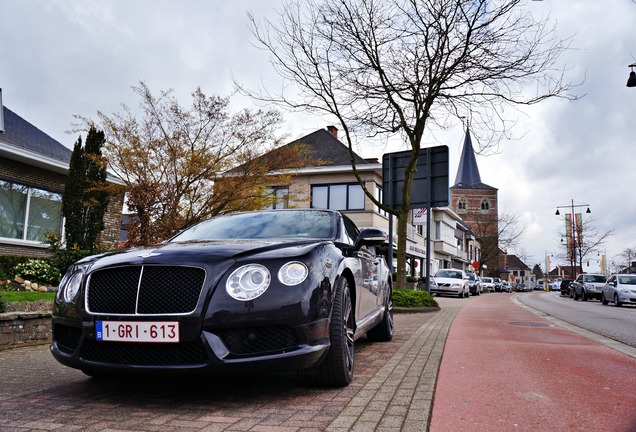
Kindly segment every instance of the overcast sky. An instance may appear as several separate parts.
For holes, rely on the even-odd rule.
[[[154,93],[172,88],[182,104],[189,105],[191,92],[198,86],[208,95],[228,96],[233,87],[232,77],[251,88],[262,82],[278,83],[265,54],[252,46],[246,14],[249,9],[258,17],[271,17],[280,0],[89,1],[72,0],[0,0],[0,81],[4,105],[71,149],[78,134],[67,134],[76,115],[95,118],[98,110],[108,114],[120,111],[122,102],[135,109],[140,101],[130,88],[143,79]],[[604,245],[610,259],[636,244],[636,88],[626,88],[630,64],[636,62],[636,4],[628,0],[545,0],[527,5],[556,21],[560,37],[574,36],[573,50],[564,57],[574,79],[586,79],[577,92],[587,96],[576,102],[554,100],[522,111],[515,133],[520,139],[502,142],[499,154],[477,158],[482,181],[499,189],[500,212],[517,214],[524,232],[518,252],[531,268],[537,262],[544,268],[545,256],[553,253],[552,264],[567,264],[558,258],[563,220],[554,214],[558,206],[589,204],[596,230],[603,232],[612,229],[615,233]],[[287,115],[283,132],[293,139],[325,127],[330,120],[297,115]],[[440,141],[429,144],[450,146],[450,183],[454,182],[464,134],[461,127],[434,136]],[[382,150],[360,150],[361,156],[382,158]],[[249,100],[234,98],[233,104],[255,108]],[[592,257],[588,271],[598,271],[598,262]]]

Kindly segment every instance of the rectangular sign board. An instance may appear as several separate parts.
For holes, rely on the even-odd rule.
[[[439,146],[420,149],[416,163],[416,170],[411,188],[411,197],[410,208],[444,207],[449,205],[450,192],[449,187],[449,155],[448,146]],[[412,150],[399,152],[383,154],[383,204],[387,205],[394,209],[398,209],[402,203],[402,192],[405,176],[405,169],[412,154]]]

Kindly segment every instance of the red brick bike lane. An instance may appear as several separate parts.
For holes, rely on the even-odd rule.
[[[564,328],[514,303],[511,297],[517,294],[493,293],[472,298],[458,313],[451,325],[444,350],[434,397],[429,432],[500,431],[587,431],[636,432],[636,359]]]

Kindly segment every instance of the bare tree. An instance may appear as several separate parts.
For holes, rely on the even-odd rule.
[[[112,171],[125,184],[127,206],[134,214],[126,246],[144,245],[163,240],[189,225],[211,216],[238,211],[258,209],[268,206],[275,197],[267,192],[271,183],[263,182],[263,177],[269,174],[268,181],[286,183],[281,173],[278,177],[269,175],[283,166],[302,166],[303,156],[299,149],[286,146],[275,150],[269,158],[260,157],[281,142],[273,136],[282,119],[277,110],[257,111],[244,110],[234,113],[229,112],[229,99],[216,96],[208,97],[198,88],[192,94],[192,103],[190,107],[181,106],[170,91],[163,91],[157,98],[142,81],[134,90],[141,99],[140,105],[142,112],[138,119],[125,105],[122,112],[111,115],[98,112],[99,122],[106,135],[104,154]],[[94,125],[92,120],[80,117],[84,125]],[[259,163],[252,163],[259,157]]]
[[[500,214],[494,213],[484,213],[477,209],[473,209],[461,214],[463,220],[470,226],[481,246],[481,255],[480,259],[481,263],[486,265],[490,276],[499,277],[498,271],[500,250],[507,250],[516,248],[523,229],[519,224],[519,219],[518,215],[505,213]]]
[[[411,157],[406,167],[402,191],[402,206],[398,209],[388,208],[374,198],[373,192],[365,189],[365,193],[376,205],[398,217],[398,284],[405,281],[406,231],[412,181],[425,134],[432,128],[448,128],[460,117],[470,116],[473,131],[487,132],[490,139],[482,141],[481,152],[485,151],[508,133],[513,120],[505,118],[505,107],[534,104],[552,97],[577,98],[569,93],[574,87],[563,80],[565,70],[556,66],[560,54],[569,48],[569,40],[558,39],[548,21],[535,19],[525,7],[523,0],[289,0],[284,6],[277,21],[258,21],[253,15],[249,16],[257,43],[270,53],[273,65],[285,82],[279,92],[241,90],[260,100],[277,103],[288,108],[335,117],[341,126],[350,151],[354,174],[363,186],[353,158],[353,148],[357,136],[401,139],[411,150]]]
[[[629,269],[630,272],[633,271],[633,265],[636,260],[636,248],[626,248],[614,259],[619,261],[618,267],[625,269]]]

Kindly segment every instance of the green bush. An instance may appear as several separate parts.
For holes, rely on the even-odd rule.
[[[432,295],[425,291],[417,290],[396,290],[393,291],[393,303],[394,307],[414,308],[421,307],[437,307],[438,304]]]
[[[0,272],[5,274],[9,279],[13,276],[11,273],[14,267],[18,264],[26,261],[30,258],[22,256],[4,255],[0,255]]]
[[[61,274],[59,270],[43,260],[37,259],[31,259],[23,263],[16,265],[13,269],[13,274],[27,280],[41,284],[51,285],[56,286],[59,282],[61,278]]]
[[[6,311],[6,308],[8,304],[7,302],[3,300],[2,296],[0,294],[0,313],[2,313]]]

